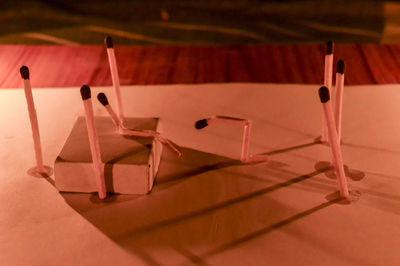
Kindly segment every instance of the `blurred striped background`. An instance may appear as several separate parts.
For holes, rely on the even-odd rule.
[[[111,35],[114,40],[122,85],[139,84],[159,84],[229,82],[312,83],[317,84],[322,82],[324,44],[328,39],[337,42],[335,60],[342,59],[346,61],[347,68],[346,85],[400,83],[400,2],[390,1],[354,1],[332,0],[310,1],[288,0],[284,1],[252,0],[177,0],[173,1],[141,0],[132,1],[86,0],[75,1],[59,0],[0,0],[0,88],[17,88],[22,85],[18,70],[21,65],[27,65],[31,69],[33,86],[38,87],[58,87],[79,86],[85,83],[98,86],[111,85],[106,52],[103,44],[104,36]]]
[[[234,0],[228,1],[204,0],[162,1],[150,0],[142,1],[103,1],[31,0],[26,1],[10,0],[0,0],[0,44],[47,44],[68,45],[97,44],[101,43],[105,35],[113,35],[120,44],[139,45],[222,44],[307,43],[322,42],[329,39],[342,43],[391,43],[400,41],[400,3],[383,1],[276,1]]]

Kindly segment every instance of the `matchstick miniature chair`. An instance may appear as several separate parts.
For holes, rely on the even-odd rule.
[[[210,118],[202,119],[197,121],[195,124],[195,128],[199,130],[204,128],[208,126],[209,124],[218,122],[239,125],[243,125],[244,129],[243,130],[243,135],[241,152],[240,161],[244,163],[264,162],[268,160],[268,156],[264,155],[249,155],[249,149],[250,133],[252,124],[251,120],[244,119],[225,116],[213,116]]]

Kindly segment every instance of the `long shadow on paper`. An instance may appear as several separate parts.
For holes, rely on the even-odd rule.
[[[157,180],[152,192],[147,195],[112,195],[105,201],[93,200],[96,195],[76,193],[65,193],[61,194],[69,205],[116,243],[125,249],[140,257],[146,264],[153,265],[187,262],[202,264],[206,263],[199,254],[208,254],[204,251],[217,251],[226,243],[235,243],[242,240],[239,235],[251,235],[259,225],[259,220],[272,221],[280,221],[268,226],[270,231],[295,221],[331,204],[330,202],[300,213],[275,197],[269,196],[273,192],[311,178],[321,173],[321,169],[305,175],[288,177],[287,173],[279,177],[287,181],[277,183],[276,178],[280,171],[268,171],[268,164],[239,166],[240,162],[225,157],[184,148],[182,159],[178,159],[172,152],[164,151]]]

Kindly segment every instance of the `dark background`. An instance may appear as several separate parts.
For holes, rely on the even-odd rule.
[[[120,44],[139,45],[220,44],[254,44],[319,43],[334,39],[338,43],[390,43],[397,42],[397,38],[392,36],[391,30],[393,25],[397,27],[397,7],[400,3],[384,1],[251,1],[238,0],[234,1],[191,0],[185,1],[157,1],[153,0],[139,1],[68,1],[64,0],[52,1],[38,0],[20,1],[2,0],[0,4],[0,44],[63,44],[42,36],[49,36],[79,44],[101,44],[105,35],[113,35]]]

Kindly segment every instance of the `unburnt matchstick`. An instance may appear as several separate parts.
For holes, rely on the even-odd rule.
[[[24,91],[27,103],[27,104],[32,132],[36,162],[36,167],[32,168],[28,172],[35,176],[47,177],[51,174],[52,170],[49,166],[44,166],[42,152],[40,136],[36,110],[34,104],[31,85],[30,80],[30,74],[29,70],[27,66],[22,66],[20,69],[20,73],[23,80],[24,86]]]
[[[345,175],[342,156],[340,145],[338,141],[338,138],[335,124],[332,109],[330,102],[330,96],[329,89],[324,86],[319,89],[319,94],[320,100],[322,104],[324,115],[327,123],[328,129],[328,134],[332,156],[333,158],[334,167],[339,187],[340,196],[344,198],[349,198],[349,193],[346,176]]]
[[[249,151],[250,133],[252,124],[250,120],[243,119],[239,118],[224,116],[212,116],[214,117],[199,120],[195,122],[195,128],[199,130],[204,128],[208,126],[208,125],[212,123],[219,122],[238,125],[242,125],[244,127],[243,131],[242,146],[240,160],[243,162],[260,162],[267,161],[268,157],[264,155],[249,155]]]
[[[326,44],[326,52],[324,60],[324,86],[328,88],[330,90],[332,90],[332,83],[333,67],[334,47],[334,42],[330,41],[329,40]],[[323,115],[322,122],[322,133],[321,140],[323,143],[327,143],[329,141],[326,122]]]
[[[85,111],[85,116],[88,133],[90,148],[92,157],[94,173],[95,175],[99,198],[102,199],[106,198],[106,189],[105,182],[104,173],[102,165],[101,158],[99,143],[97,132],[95,127],[93,109],[91,98],[91,91],[89,86],[83,85],[80,90],[81,95]]]
[[[336,74],[336,84],[335,88],[336,92],[335,99],[335,103],[334,114],[335,122],[338,138],[339,143],[341,143],[341,131],[342,109],[343,93],[344,83],[344,78],[345,64],[343,60],[339,60],[337,63]]]
[[[110,69],[113,85],[116,95],[118,112],[118,116],[121,121],[123,121],[124,114],[123,113],[123,108],[121,94],[120,87],[120,83],[117,65],[116,60],[112,38],[108,35],[105,39],[105,44],[107,51]]]
[[[131,136],[149,138],[154,138],[156,139],[177,153],[177,154],[181,158],[182,154],[180,147],[176,144],[170,140],[161,136],[159,132],[148,130],[144,131],[134,130],[128,129],[124,127],[122,122],[116,115],[114,111],[109,103],[107,98],[105,94],[100,92],[97,96],[97,97],[99,101],[106,109],[112,119],[114,124],[117,128],[119,133],[122,135],[127,136]]]

